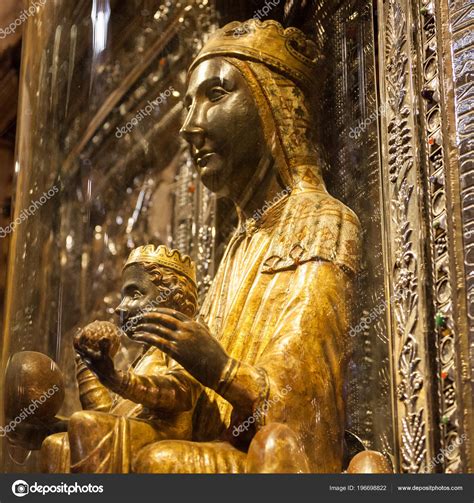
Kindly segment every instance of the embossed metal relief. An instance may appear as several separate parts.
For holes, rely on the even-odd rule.
[[[196,262],[199,298],[202,302],[214,276],[215,264],[214,260],[216,244],[216,198],[209,190],[200,183],[196,171],[192,165],[192,160],[187,150],[182,153],[181,166],[175,180],[174,200],[173,245],[182,252],[192,255]]]
[[[429,180],[427,197],[429,226],[431,233],[432,297],[433,310],[436,314],[435,330],[436,334],[437,364],[436,372],[439,385],[440,447],[447,453],[439,463],[445,472],[451,473],[460,471],[462,467],[459,451],[459,421],[460,407],[458,403],[458,388],[457,384],[458,368],[455,346],[457,336],[453,313],[451,254],[447,229],[448,222],[446,184],[446,173],[441,90],[440,80],[437,21],[436,17],[439,13],[433,0],[420,0],[419,5],[419,39],[421,54],[421,107],[423,122],[424,156],[425,172]]]
[[[396,386],[398,402],[397,406],[400,472],[419,473],[426,469],[427,461],[433,450],[428,434],[431,420],[426,362],[427,348],[425,339],[426,329],[424,310],[423,278],[420,272],[424,257],[419,213],[422,202],[418,188],[415,128],[413,113],[415,107],[412,96],[413,84],[409,71],[412,63],[410,31],[410,3],[405,1],[389,0],[380,4],[379,20],[383,35],[383,45],[380,53],[383,58],[381,77],[383,102],[386,106],[386,115],[382,120],[385,152],[383,168],[386,214],[386,225],[389,232],[388,252],[390,270],[389,277],[392,299],[391,310],[394,333],[392,342],[394,371],[393,378]]]
[[[464,471],[473,470],[474,464],[474,419],[472,413],[474,397],[474,214],[473,210],[474,194],[474,8],[473,0],[446,0],[435,5],[443,7],[445,26],[444,36],[446,65],[444,78],[451,84],[448,89],[450,98],[446,106],[454,109],[450,131],[452,152],[455,162],[450,167],[452,175],[458,178],[454,182],[453,199],[459,206],[460,216],[454,215],[453,221],[455,238],[460,250],[457,285],[462,285],[458,302],[462,306],[458,306],[458,324],[464,329],[459,332],[459,340],[456,348],[459,354],[460,363],[458,371],[463,399],[462,424],[465,436],[461,446],[466,458]]]

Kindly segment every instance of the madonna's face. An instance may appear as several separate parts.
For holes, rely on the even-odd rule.
[[[215,58],[200,63],[191,74],[185,101],[188,112],[181,133],[190,145],[195,165],[204,185],[217,194],[235,199],[242,194],[255,171],[265,151],[265,144],[263,132],[257,108],[245,79],[235,67],[221,58]]]

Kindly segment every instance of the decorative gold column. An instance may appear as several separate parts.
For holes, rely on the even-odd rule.
[[[414,473],[440,471],[450,473],[472,471],[472,350],[474,326],[468,337],[468,318],[474,284],[474,260],[468,256],[474,249],[474,213],[468,211],[474,194],[472,170],[473,91],[472,80],[472,19],[473,5],[467,2],[442,0],[379,0],[381,102],[388,111],[382,122],[383,161],[382,165],[386,231],[387,285],[391,297],[392,348],[395,411],[397,418],[400,471]],[[468,282],[469,274],[473,277],[473,286]]]
[[[381,114],[382,138],[382,168],[383,200],[385,211],[387,287],[389,296],[392,331],[391,349],[392,353],[392,374],[394,393],[394,412],[396,417],[399,471],[413,473],[434,471],[430,466],[430,460],[436,456],[437,447],[433,398],[436,394],[430,357],[432,353],[433,325],[426,287],[429,283],[429,272],[426,267],[430,259],[425,245],[429,238],[424,217],[424,192],[421,180],[422,172],[419,132],[415,111],[418,107],[417,84],[413,70],[416,66],[417,49],[412,38],[413,19],[410,2],[406,0],[379,0],[380,62],[381,104],[386,106],[386,114]]]
[[[458,335],[454,348],[457,358],[457,365],[454,369],[458,379],[458,389],[457,398],[459,445],[458,453],[463,463],[463,472],[474,472],[474,213],[473,209],[474,195],[474,4],[469,0],[436,0],[436,9],[439,14],[437,23],[441,73],[440,77],[442,97],[442,116],[445,123],[445,138],[447,192],[449,204],[448,216],[450,240],[453,251],[451,270],[454,277],[453,288],[454,321],[457,327]],[[448,433],[448,442],[453,442]]]

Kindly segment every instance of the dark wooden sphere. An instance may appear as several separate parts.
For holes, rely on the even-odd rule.
[[[57,414],[63,403],[65,394],[64,378],[57,364],[45,354],[29,351],[12,354],[7,366],[5,380],[5,415],[8,421],[19,417],[26,422],[35,419],[52,419]]]

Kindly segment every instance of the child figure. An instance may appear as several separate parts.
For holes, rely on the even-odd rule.
[[[74,341],[77,357],[77,378],[83,411],[73,414],[68,423],[68,432],[49,436],[42,444],[42,470],[51,473],[129,473],[135,453],[149,443],[165,439],[192,439],[192,416],[203,386],[178,364],[155,347],[145,346],[142,356],[126,372],[115,369],[113,359],[119,348],[122,331],[111,323],[97,321],[78,331]],[[164,246],[156,248],[150,245],[133,250],[124,266],[122,286],[122,300],[116,311],[120,317],[123,331],[129,336],[143,315],[157,308],[173,309],[192,318],[197,310],[197,291],[194,264],[190,258]]]

